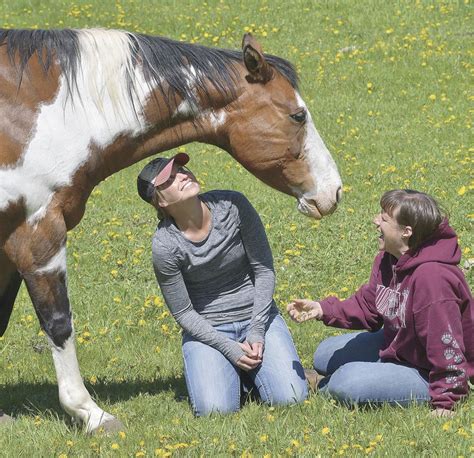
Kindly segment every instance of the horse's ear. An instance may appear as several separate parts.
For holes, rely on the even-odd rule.
[[[250,33],[246,33],[243,38],[242,45],[244,63],[250,74],[247,77],[247,81],[265,84],[273,78],[273,69],[270,64],[267,63],[264,56],[260,45]]]

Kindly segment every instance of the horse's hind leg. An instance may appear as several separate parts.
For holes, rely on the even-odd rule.
[[[88,432],[93,432],[101,428],[107,431],[113,431],[123,428],[122,424],[110,414],[103,411],[92,399],[85,387],[81,376],[76,354],[74,333],[70,305],[67,292],[66,277],[66,249],[65,244],[66,232],[63,221],[55,219],[41,223],[49,226],[43,230],[34,230],[29,241],[19,240],[21,244],[22,259],[33,259],[34,261],[23,265],[21,271],[38,317],[42,328],[48,336],[52,352],[58,383],[60,402],[65,411],[75,418],[83,421]],[[29,250],[24,251],[25,243],[30,245]]]
[[[16,268],[6,256],[3,250],[0,250],[0,336],[3,336],[8,324],[9,320],[17,294],[22,281],[21,277]],[[0,408],[0,425],[11,422],[12,418],[6,414]]]
[[[16,297],[22,281],[22,279],[17,269],[0,248],[0,336],[3,336],[7,328],[10,317]]]

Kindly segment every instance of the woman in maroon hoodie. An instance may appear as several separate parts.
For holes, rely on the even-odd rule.
[[[287,308],[291,318],[298,322],[314,319],[322,320],[326,325],[346,329],[364,329],[372,332],[352,333],[328,338],[319,345],[314,356],[314,366],[318,374],[326,376],[319,384],[320,390],[348,405],[386,403],[404,405],[412,403],[431,402],[435,415],[449,415],[457,401],[467,396],[469,391],[468,380],[474,381],[474,309],[472,296],[463,274],[458,266],[461,256],[456,235],[433,198],[424,193],[410,190],[394,190],[385,193],[380,200],[381,211],[373,221],[380,233],[379,243],[380,253],[376,256],[369,281],[347,300],[330,297],[318,302],[302,299],[295,299]]]

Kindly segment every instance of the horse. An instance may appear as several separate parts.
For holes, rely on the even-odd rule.
[[[69,415],[82,422],[87,432],[120,430],[123,426],[120,421],[97,406],[84,386],[76,355],[72,315],[67,286],[66,247],[67,232],[76,226],[83,216],[86,202],[94,187],[108,176],[149,156],[195,141],[214,145],[226,151],[264,183],[296,198],[299,212],[318,219],[333,212],[341,198],[342,184],[336,165],[315,127],[310,114],[298,91],[298,78],[293,66],[284,59],[264,53],[258,41],[250,34],[243,35],[242,51],[213,48],[176,41],[167,38],[116,30],[92,29],[34,30],[0,29],[0,335],[4,335],[20,285],[24,281],[40,324],[49,341],[57,378],[60,404]],[[4,412],[0,420],[12,420]]]

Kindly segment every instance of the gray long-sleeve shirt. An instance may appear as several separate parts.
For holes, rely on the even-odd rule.
[[[242,194],[231,191],[210,191],[199,196],[211,211],[211,228],[207,237],[198,243],[187,240],[170,218],[161,221],[154,235],[152,243],[153,263],[156,276],[167,305],[175,319],[186,332],[198,340],[217,349],[235,364],[244,353],[238,343],[224,336],[214,329],[215,325],[251,319],[246,340],[251,343],[264,341],[265,329],[270,313],[278,313],[273,297],[275,282],[272,255],[261,220],[253,207]]]

